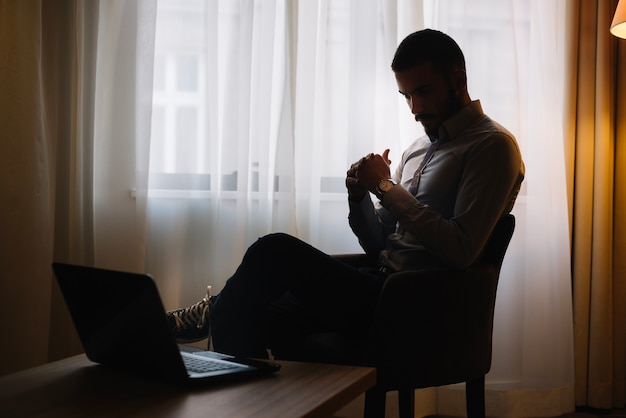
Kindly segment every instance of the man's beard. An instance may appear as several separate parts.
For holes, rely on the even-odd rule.
[[[415,115],[415,119],[417,122],[421,122],[424,128],[426,134],[433,143],[439,139],[439,130],[443,123],[460,110],[463,106],[463,102],[456,94],[453,88],[449,89],[448,99],[442,113],[441,122],[435,126],[429,127],[423,123],[437,118],[437,114],[419,113]]]

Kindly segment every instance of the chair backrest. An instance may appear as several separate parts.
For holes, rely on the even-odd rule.
[[[479,263],[484,264],[489,264],[500,269],[515,228],[515,217],[511,214],[507,214],[500,219],[496,225],[484,249]]]
[[[496,225],[479,261],[468,269],[463,270],[441,269],[396,273],[389,276],[381,294],[375,315],[371,356],[378,369],[378,384],[390,390],[436,386],[461,382],[481,377],[489,371],[491,363],[491,348],[496,291],[501,265],[514,230],[515,220],[512,215],[506,215]]]

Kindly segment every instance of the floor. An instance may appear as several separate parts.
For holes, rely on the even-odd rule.
[[[570,414],[566,414],[559,417],[552,417],[555,418],[619,418],[626,417],[626,409],[606,410],[582,410],[582,409]],[[430,416],[425,418],[453,418],[451,417],[440,416],[436,415],[437,416]]]
[[[568,414],[563,415],[559,417],[551,417],[554,418],[619,418],[626,417],[626,409],[604,410],[578,409],[575,412]],[[429,418],[450,418],[452,417],[436,416],[426,417]]]
[[[575,412],[557,417],[545,417],[548,418],[626,418],[626,409],[602,410],[596,410],[588,408],[578,408]],[[363,405],[364,399],[362,395],[354,401],[335,413],[331,418],[359,418],[363,417]],[[397,408],[397,401],[393,393],[388,394],[385,418],[397,418],[399,415]],[[423,418],[459,418],[440,415],[430,415]],[[416,416],[422,417],[422,415],[416,414]]]
[[[587,408],[586,409],[580,408],[576,412],[569,414],[564,415],[559,418],[619,418],[626,417],[626,409],[602,410],[595,410]]]

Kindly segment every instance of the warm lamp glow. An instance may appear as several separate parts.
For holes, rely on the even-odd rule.
[[[615,36],[622,38],[626,38],[626,0],[620,0],[616,9],[612,23],[610,28],[610,32]]]

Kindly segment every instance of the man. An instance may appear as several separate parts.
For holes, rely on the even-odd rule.
[[[385,279],[389,273],[436,266],[466,268],[477,260],[498,220],[511,211],[524,176],[524,165],[514,136],[483,113],[480,102],[471,100],[468,91],[464,56],[455,41],[441,32],[427,29],[413,33],[403,40],[396,51],[392,64],[398,87],[416,120],[424,126],[426,136],[415,141],[405,152],[393,176],[390,171],[389,151],[365,156],[350,167],[346,177],[349,205],[349,224],[366,253],[379,256],[378,269],[355,269],[336,260],[296,238],[283,234],[272,234],[260,239],[248,249],[240,266],[217,297],[204,299],[191,307],[167,313],[174,331],[182,342],[207,336],[206,311],[210,314],[214,350],[241,356],[265,357],[268,346],[269,306],[287,293],[294,297],[305,310],[304,319],[284,330],[285,334],[327,329],[341,332],[366,333],[370,326],[375,305]],[[370,192],[376,196],[375,203],[370,197]]]

